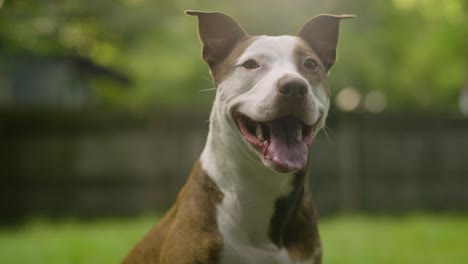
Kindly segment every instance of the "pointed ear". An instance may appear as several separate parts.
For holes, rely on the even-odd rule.
[[[199,36],[203,46],[202,57],[211,67],[226,58],[229,53],[239,41],[247,37],[247,33],[242,28],[234,19],[227,15],[217,12],[186,11],[186,14],[196,16],[198,17],[199,25]]]
[[[327,71],[330,69],[335,62],[336,58],[336,49],[338,41],[340,20],[343,19],[356,17],[352,15],[320,15],[315,17],[314,17],[305,23],[299,31],[298,36],[307,42],[321,60]]]

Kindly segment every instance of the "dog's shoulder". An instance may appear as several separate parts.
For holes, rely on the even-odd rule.
[[[215,184],[202,169],[198,161],[194,167],[190,176],[186,183],[179,193],[176,203],[153,229],[137,244],[124,261],[123,264],[142,263],[173,264],[171,263],[189,264],[196,263],[211,264],[215,264],[219,263],[220,253],[223,247],[223,240],[219,232],[216,221],[216,206],[223,198],[222,193]]]

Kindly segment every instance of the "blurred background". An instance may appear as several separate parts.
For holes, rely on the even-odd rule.
[[[311,185],[322,221],[322,233],[326,252],[325,263],[467,263],[468,254],[462,246],[468,244],[468,49],[468,3],[464,0],[331,0],[257,1],[235,0],[224,1],[180,0],[40,0],[0,0],[0,162],[0,263],[116,263],[172,203],[204,146],[210,109],[215,93],[207,67],[201,59],[196,19],[185,15],[182,11],[189,9],[222,11],[236,18],[249,33],[274,35],[295,34],[306,20],[319,13],[356,14],[357,19],[342,21],[337,64],[333,67],[329,79],[332,95],[332,105],[326,129],[320,133],[311,153]],[[25,249],[41,240],[35,249]]]

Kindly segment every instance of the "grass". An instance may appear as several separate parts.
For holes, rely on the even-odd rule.
[[[344,263],[349,264],[357,263],[388,264],[443,264],[447,263],[454,264],[461,264],[468,263],[468,218],[464,217],[432,216],[412,216],[400,218],[350,217],[331,219],[323,222],[320,227],[324,246],[324,255],[325,263],[332,264]]]
[[[347,216],[324,219],[319,223],[324,247],[324,264],[330,264],[391,264],[416,264],[420,263],[429,264],[461,264],[468,263],[468,217],[417,215],[397,218],[360,216]],[[52,222],[45,220],[34,220],[16,230],[0,229],[0,263],[8,264],[33,263],[61,264],[102,263],[118,263],[132,246],[138,241],[155,222],[153,216],[131,220],[106,220],[96,222],[84,223],[73,221]]]
[[[24,263],[39,264],[52,264],[119,263],[126,253],[137,240],[143,236],[155,222],[154,218],[147,218],[124,221],[109,220],[85,223],[81,223],[74,221],[68,221],[57,223],[44,220],[34,220],[22,228],[17,230],[4,230],[0,231],[0,263],[5,264],[20,264]]]

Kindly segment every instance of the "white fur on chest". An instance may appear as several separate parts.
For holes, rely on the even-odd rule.
[[[222,202],[217,207],[217,222],[219,230],[224,242],[223,250],[221,253],[221,264],[293,264],[285,248],[279,248],[270,240],[269,235],[270,220],[273,214],[276,199],[288,193],[291,189],[289,175],[251,175],[243,174],[246,176],[252,176],[248,180],[242,181],[235,181],[238,175],[222,174],[227,177],[232,177],[232,183],[236,182],[236,186],[224,187],[219,187],[224,195]],[[203,168],[208,171],[213,171],[214,167],[206,163],[210,157],[205,151],[201,159]],[[295,264],[314,264],[313,259]],[[233,165],[226,162],[226,167]],[[277,176],[281,176],[285,179],[278,179]],[[219,186],[220,181],[214,180]],[[274,178],[266,178],[269,176]]]
[[[266,170],[262,172],[248,166],[239,169],[233,160],[227,159],[220,163],[218,158],[227,156],[217,152],[204,151],[201,160],[202,167],[207,171],[224,195],[222,202],[217,207],[217,222],[219,231],[224,241],[224,245],[221,258],[223,264],[235,264],[239,263],[248,264],[260,263],[279,264],[291,263],[285,249],[280,249],[270,241],[269,234],[270,220],[273,214],[276,199],[286,194],[291,190],[290,181],[291,177],[287,175],[276,175],[272,172]]]
[[[255,105],[258,104],[259,93],[268,94],[273,84],[261,84],[263,88],[247,92],[243,90],[246,86],[241,82],[250,82],[244,78],[250,76],[238,76],[238,72],[220,84],[210,119],[210,130],[205,148],[200,159],[203,168],[216,184],[224,196],[222,201],[217,207],[217,224],[224,241],[224,246],[221,255],[221,264],[291,264],[287,250],[276,246],[269,237],[270,222],[273,215],[277,199],[288,194],[292,189],[293,173],[287,174],[276,172],[264,166],[260,160],[243,140],[232,118],[229,104],[238,105],[248,110],[253,115]],[[240,61],[254,54],[268,52],[272,67],[270,74],[277,72],[297,73],[293,63],[293,54],[296,43],[292,37],[263,37],[253,43],[240,57]],[[313,260],[303,263],[312,264]]]

